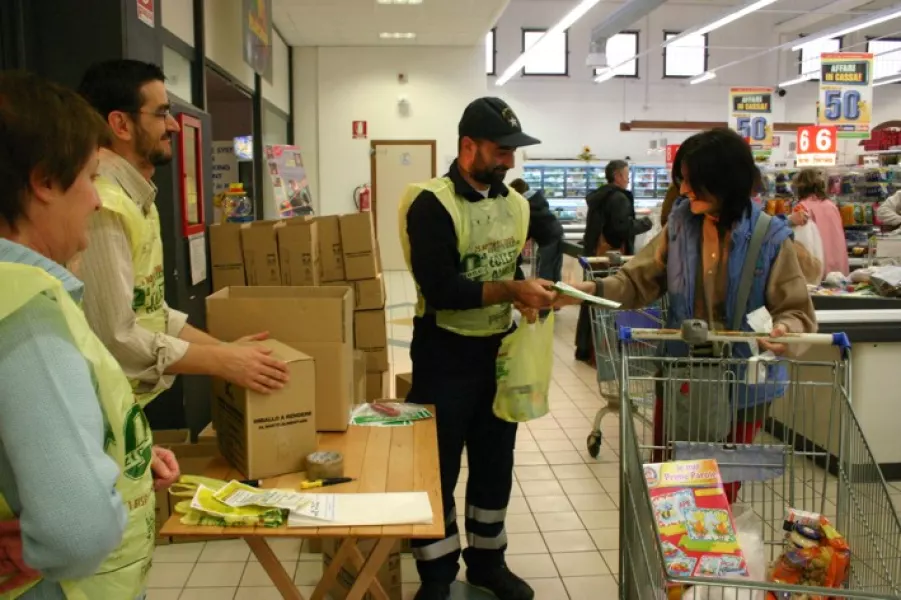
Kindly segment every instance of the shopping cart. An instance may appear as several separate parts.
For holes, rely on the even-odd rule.
[[[758,600],[766,591],[775,593],[767,598],[822,598],[875,599],[901,598],[901,524],[893,508],[883,475],[872,455],[850,404],[850,348],[844,334],[793,336],[788,343],[833,344],[812,346],[805,355],[817,360],[784,360],[768,363],[764,374],[753,360],[729,358],[729,350],[751,334],[708,334],[704,323],[692,322],[681,330],[622,330],[621,494],[620,599],[669,599],[685,594],[695,598]],[[851,549],[851,573],[845,590],[775,584],[755,581],[668,574],[645,476],[646,462],[716,457],[734,510],[749,512],[760,524],[767,566],[782,554],[785,533],[782,524],[788,507],[823,514],[844,535]],[[727,406],[747,392],[752,381],[774,401],[751,410],[755,415],[733,411],[727,427],[734,442],[743,423],[758,419],[763,429],[738,443],[724,444],[722,438],[704,440],[701,414],[690,415],[692,410],[709,409],[716,398],[727,398]],[[642,342],[671,343],[690,339],[692,350],[723,346],[706,358],[647,357],[632,351]],[[661,398],[655,427],[648,428],[627,388],[636,379],[656,388]],[[688,404],[677,405],[675,391],[684,392],[695,390]],[[685,422],[700,425],[693,431],[684,429]]]
[[[605,404],[596,414],[586,443],[589,454],[594,458],[598,457],[603,438],[601,430],[602,421],[606,415],[620,412],[620,396],[619,375],[620,365],[618,331],[621,327],[642,328],[661,328],[666,317],[664,300],[657,305],[643,310],[616,310],[595,306],[589,307],[599,390]],[[614,275],[628,259],[614,251],[603,257],[580,257],[579,261],[583,269],[586,281]],[[654,388],[637,383],[628,387],[633,400],[650,417],[650,408],[653,404]],[[657,353],[658,344],[654,341],[635,345],[633,351],[649,357]]]

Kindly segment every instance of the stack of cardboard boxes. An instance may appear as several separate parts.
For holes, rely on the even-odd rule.
[[[300,217],[283,221],[263,221],[250,224],[221,224],[210,227],[211,251],[214,292],[232,286],[292,286],[349,288],[353,294],[353,339],[360,366],[365,359],[365,381],[363,395],[369,401],[389,397],[389,367],[385,303],[386,294],[371,212],[318,217]],[[270,330],[273,336],[285,340],[274,331]]]

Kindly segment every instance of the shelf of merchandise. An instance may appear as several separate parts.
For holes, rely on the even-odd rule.
[[[852,259],[861,259],[861,254],[869,245],[870,237],[879,230],[879,223],[875,215],[880,203],[897,191],[901,190],[901,167],[868,167],[855,165],[830,167],[823,169],[824,173],[827,178],[827,193],[830,199],[835,202],[842,214],[849,255]],[[793,177],[800,169],[765,169],[764,173],[769,198],[791,202],[793,198],[791,183]]]
[[[668,168],[660,166],[631,165],[632,190],[635,198],[635,207],[652,209],[658,206],[662,201],[670,184],[670,174]]]

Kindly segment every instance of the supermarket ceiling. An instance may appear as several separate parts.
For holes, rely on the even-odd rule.
[[[471,46],[482,42],[486,33],[493,27],[507,5],[508,0],[424,0],[421,4],[412,6],[381,4],[373,0],[273,0],[273,21],[290,46],[353,46],[396,45]],[[381,40],[380,33],[402,33],[413,32],[418,36],[413,40]]]

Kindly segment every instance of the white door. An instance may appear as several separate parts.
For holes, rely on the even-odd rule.
[[[407,270],[400,244],[398,214],[400,200],[408,184],[427,181],[435,176],[435,141],[389,142],[373,141],[372,177],[374,197],[373,201],[383,269],[387,271]]]

